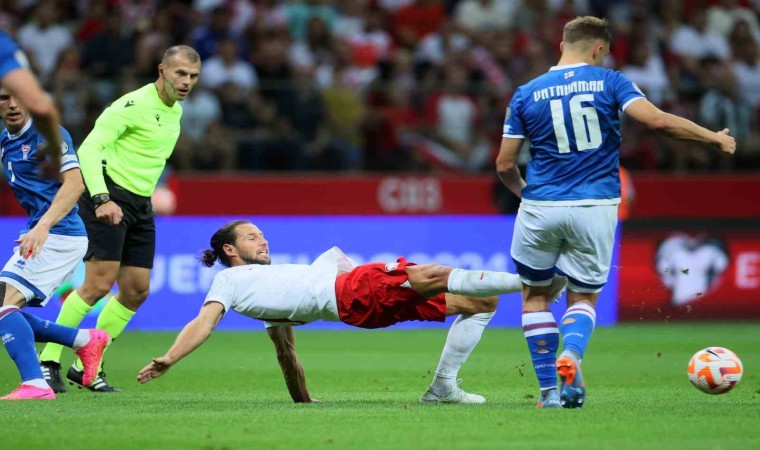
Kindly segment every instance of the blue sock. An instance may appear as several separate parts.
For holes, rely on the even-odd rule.
[[[560,329],[563,339],[563,353],[568,351],[573,352],[578,359],[582,359],[586,350],[595,326],[595,311],[593,307],[585,303],[576,303],[568,308],[561,320]]]
[[[539,311],[537,312],[523,312],[522,319],[523,330],[541,390],[557,388],[556,359],[556,353],[559,346],[559,331],[551,311]]]
[[[8,353],[13,360],[21,376],[22,382],[38,379],[43,379],[43,377],[37,358],[34,342],[34,333],[18,307],[14,306],[6,306],[0,308],[0,337]]]
[[[23,316],[27,321],[33,331],[36,342],[51,342],[63,345],[69,347],[73,347],[78,331],[78,329],[65,326],[46,320],[40,318],[27,312],[23,312]]]

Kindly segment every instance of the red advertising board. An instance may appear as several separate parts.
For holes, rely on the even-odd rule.
[[[757,230],[710,227],[709,229],[682,231],[677,228],[663,229],[640,229],[624,231],[620,260],[619,309],[619,320],[637,321],[642,320],[714,320],[718,319],[751,320],[760,319],[760,234]]]
[[[289,175],[258,177],[178,177],[179,196],[177,214],[184,215],[224,214],[297,215],[361,215],[416,214],[496,214],[497,210],[494,199],[495,176],[392,176],[360,175],[326,176],[293,174]]]
[[[494,173],[472,175],[414,174],[316,174],[310,173],[217,175],[178,174],[171,177],[170,186],[177,198],[176,215],[381,215],[418,214],[499,214],[495,199],[496,189],[502,189]],[[632,219],[693,218],[751,219],[760,217],[760,175],[719,174],[678,176],[634,173],[632,177],[636,193],[631,209]],[[0,182],[0,215],[25,215],[6,183]]]

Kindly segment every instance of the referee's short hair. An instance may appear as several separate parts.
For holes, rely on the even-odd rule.
[[[187,58],[191,63],[199,62],[201,60],[200,56],[196,50],[189,46],[185,45],[177,45],[167,48],[162,59],[162,65],[169,65],[169,60],[173,57],[180,54]]]

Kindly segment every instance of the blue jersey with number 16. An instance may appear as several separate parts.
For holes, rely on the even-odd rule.
[[[607,205],[620,203],[619,158],[621,135],[619,113],[634,101],[645,97],[636,85],[619,72],[583,63],[551,67],[550,71],[518,88],[508,107],[502,137],[530,140],[532,158],[527,168],[526,179],[527,185],[522,192],[523,201],[530,204],[557,205]]]

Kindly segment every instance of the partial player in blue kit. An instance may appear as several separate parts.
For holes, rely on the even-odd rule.
[[[60,142],[60,119],[56,108],[51,99],[40,86],[36,78],[28,69],[28,60],[23,52],[18,46],[4,31],[0,30],[0,85],[9,91],[26,109],[35,121],[35,126],[44,137],[47,142]],[[60,155],[57,151],[48,153],[46,158],[40,161],[40,167],[43,175],[51,177],[57,174],[60,164]],[[40,153],[45,153],[45,148],[39,148]]]
[[[637,86],[620,73],[601,67],[608,54],[611,39],[606,19],[588,16],[574,19],[565,25],[559,63],[544,74],[522,86],[515,93],[506,112],[501,149],[496,161],[498,175],[506,187],[522,199],[514,230],[511,253],[523,283],[523,329],[541,389],[538,406],[548,408],[578,408],[585,402],[585,386],[580,365],[595,325],[595,304],[609,274],[617,220],[617,206],[620,202],[619,153],[621,142],[620,111],[651,129],[678,139],[693,140],[714,145],[726,154],[733,154],[736,144],[728,129],[713,132],[682,118],[663,112],[649,102]],[[549,308],[551,285],[555,273],[568,278],[567,309],[558,326]],[[531,158],[524,180],[517,165],[517,154],[525,139],[530,142]],[[563,339],[563,351],[557,359],[560,333]],[[562,382],[558,391],[557,374]]]
[[[7,127],[0,135],[0,150],[4,175],[19,202],[29,215],[27,226],[21,232],[12,255],[0,273],[0,284],[3,288],[3,304],[0,308],[0,337],[22,376],[20,388],[1,399],[14,400],[39,399],[55,399],[54,391],[45,380],[37,359],[34,342],[56,342],[73,348],[83,361],[87,358],[88,378],[91,382],[96,376],[103,350],[110,340],[106,332],[98,330],[80,330],[55,324],[20,310],[21,306],[43,306],[50,298],[55,290],[74,269],[86,252],[88,243],[85,228],[77,213],[76,202],[84,188],[74,147],[67,131],[60,127],[63,140],[48,148],[61,150],[60,179],[40,177],[38,149],[46,143],[38,133],[30,116],[4,86],[0,91],[0,117]]]

